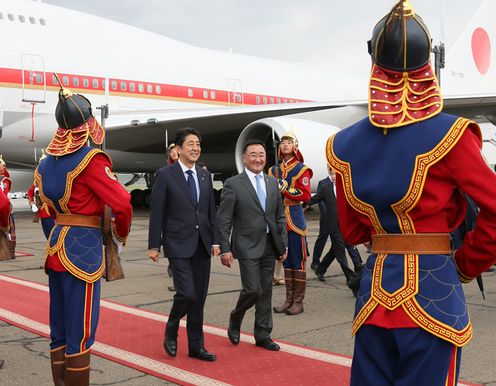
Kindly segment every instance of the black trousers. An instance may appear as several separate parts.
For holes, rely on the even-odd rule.
[[[190,350],[199,350],[204,348],[203,327],[203,310],[208,290],[211,265],[210,251],[208,253],[200,239],[196,251],[192,257],[188,258],[169,258],[170,266],[173,273],[173,281],[176,291],[165,331],[166,336],[171,339],[177,339],[180,319],[187,315],[187,324],[188,346]]]
[[[345,251],[345,243],[340,232],[338,231],[330,234],[332,245],[330,249],[317,267],[315,271],[316,274],[324,274],[335,258],[340,265],[343,272],[347,280],[349,280],[354,276],[354,272],[349,268],[348,262],[346,258]]]

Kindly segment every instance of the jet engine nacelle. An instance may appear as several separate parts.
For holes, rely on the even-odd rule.
[[[325,151],[326,142],[331,135],[337,133],[340,129],[335,126],[302,119],[286,117],[277,117],[273,118],[265,118],[254,122],[248,125],[241,133],[236,143],[235,156],[236,165],[238,172],[244,171],[243,156],[243,148],[246,142],[250,140],[257,139],[265,142],[267,150],[267,166],[270,167],[276,163],[277,147],[281,137],[285,134],[292,131],[296,136],[299,143],[298,147],[304,158],[304,163],[313,170],[314,175],[311,181],[312,191],[316,191],[318,181],[324,178],[328,175]]]

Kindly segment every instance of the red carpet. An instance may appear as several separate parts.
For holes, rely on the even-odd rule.
[[[187,357],[186,332],[182,321],[179,335],[177,358],[169,358],[164,352],[162,346],[164,323],[167,319],[166,315],[151,312],[102,300],[100,320],[96,337],[98,342],[92,347],[92,353],[163,379],[182,384],[207,385],[216,385],[229,384],[233,385],[274,384],[324,384],[336,386],[348,385],[351,360],[349,357],[280,342],[281,352],[271,352],[255,347],[253,337],[242,333],[242,342],[237,346],[233,346],[227,338],[226,329],[205,325],[206,347],[217,355],[217,362],[204,362]],[[0,293],[10,295],[0,297],[0,319],[11,324],[45,337],[49,337],[48,314],[48,288],[43,285],[0,275]],[[459,385],[474,385],[467,383],[459,383]]]

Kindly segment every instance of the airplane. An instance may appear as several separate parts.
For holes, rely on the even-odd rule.
[[[179,129],[188,126],[198,128],[202,135],[202,159],[211,170],[227,177],[242,170],[242,147],[247,140],[257,138],[267,143],[269,166],[275,162],[275,147],[281,135],[291,130],[297,135],[305,161],[314,171],[313,190],[319,179],[327,175],[324,153],[325,142],[330,135],[367,115],[367,77],[313,68],[306,66],[195,47],[157,34],[95,16],[39,2],[20,0],[0,0],[0,31],[4,38],[0,44],[0,152],[10,167],[34,169],[44,147],[48,144],[56,127],[54,114],[59,86],[54,74],[59,76],[64,86],[89,98],[106,131],[105,149],[112,157],[114,170],[118,172],[143,173],[150,189],[154,171],[166,163],[165,150]],[[496,68],[491,59],[491,41],[496,41],[496,29],[492,20],[495,5],[486,0],[478,7],[467,25],[461,27],[459,36],[446,51],[446,67],[443,71],[443,91],[445,111],[476,118],[493,129],[496,122]],[[140,190],[131,192],[139,200],[148,201],[150,192],[149,188],[143,195]]]

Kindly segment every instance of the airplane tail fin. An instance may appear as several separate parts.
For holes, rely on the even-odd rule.
[[[445,97],[453,96],[466,97],[489,96],[496,96],[496,55],[492,54],[496,46],[496,23],[494,19],[496,12],[496,2],[492,0],[483,0],[478,6],[466,25],[461,29],[457,38],[446,50],[446,66],[441,72],[441,80],[443,93]]]

